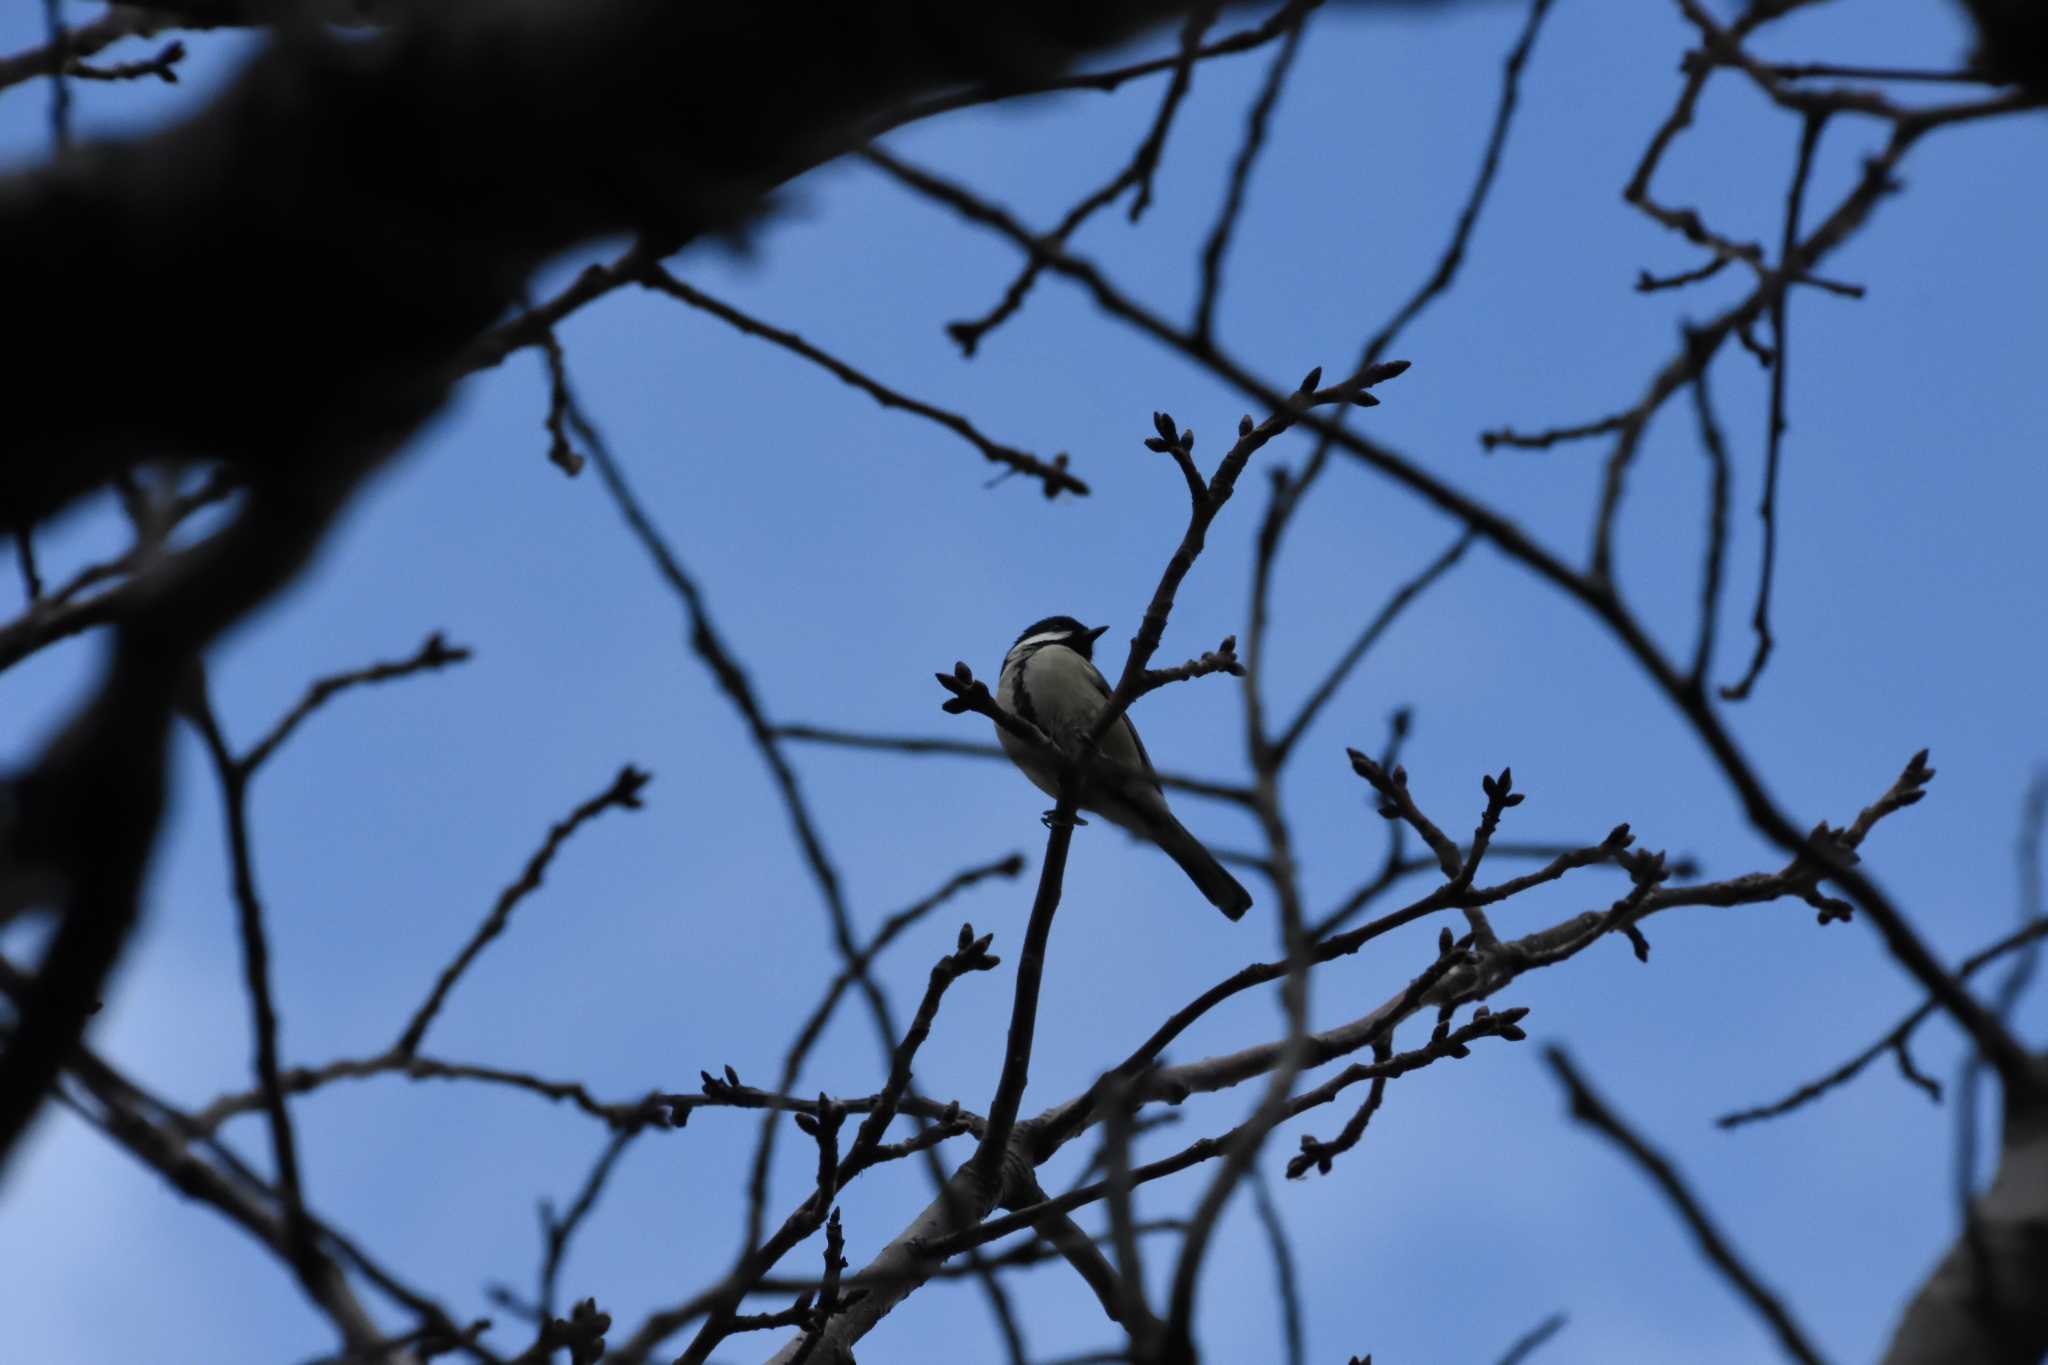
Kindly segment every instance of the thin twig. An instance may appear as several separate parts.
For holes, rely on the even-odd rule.
[[[1566,1314],[1560,1312],[1551,1315],[1515,1341],[1501,1358],[1497,1365],[1520,1365],[1564,1328],[1568,1320]]]
[[[565,1216],[556,1218],[551,1207],[543,1203],[544,1254],[538,1280],[537,1306],[542,1319],[553,1315],[560,1271],[571,1239],[592,1210],[625,1150],[645,1128],[621,1128],[609,1138]]]
[[[1090,488],[1067,470],[1068,457],[1064,451],[1047,461],[1029,453],[991,440],[964,417],[902,394],[818,348],[796,334],[762,322],[670,275],[656,263],[648,262],[641,267],[640,283],[714,316],[746,334],[763,338],[808,360],[871,397],[883,407],[905,410],[949,429],[973,446],[987,461],[1040,481],[1048,498],[1063,492],[1087,494]]]
[[[777,724],[771,728],[775,738],[861,749],[898,752],[908,754],[939,754],[1011,761],[1000,745],[938,737],[875,735],[805,724]],[[1159,783],[1166,789],[1240,805],[1250,804],[1249,790],[1228,783],[1166,771],[1154,771]]]
[[[185,703],[186,714],[200,734],[213,765],[222,796],[245,977],[254,1037],[254,1066],[267,1118],[283,1213],[285,1254],[300,1280],[311,1288],[324,1271],[312,1245],[292,1122],[279,1076],[278,1017],[272,988],[264,910],[256,887],[248,823],[247,788],[253,765],[232,755],[211,704],[204,675],[196,670]]]
[[[1642,1140],[1583,1080],[1564,1051],[1554,1046],[1545,1049],[1545,1058],[1569,1094],[1571,1115],[1615,1143],[1651,1178],[1695,1236],[1707,1258],[1770,1327],[1787,1353],[1807,1365],[1821,1365],[1822,1358],[1781,1302],[1740,1259],[1668,1160]]]
[[[1720,689],[1721,698],[1732,701],[1748,698],[1775,646],[1768,616],[1775,569],[1777,533],[1776,503],[1782,441],[1786,427],[1785,400],[1787,364],[1787,290],[1774,291],[1770,308],[1774,345],[1763,492],[1759,507],[1763,536],[1762,564],[1753,621],[1758,641],[1748,668],[1738,683]],[[1799,227],[1801,208],[1826,114],[1809,112],[1803,123],[1794,177],[1788,194],[1778,268],[1789,276],[1801,273]]]
[[[1259,1220],[1266,1234],[1275,1269],[1276,1289],[1281,1305],[1282,1331],[1288,1365],[1303,1365],[1306,1359],[1305,1332],[1294,1255],[1281,1213],[1263,1174],[1255,1171],[1248,1181]]]
[[[435,671],[470,660],[474,653],[468,647],[448,645],[440,631],[433,632],[414,655],[404,660],[375,663],[364,668],[317,679],[291,711],[281,718],[263,738],[250,748],[240,762],[252,773],[263,765],[303,721],[337,694],[361,686],[380,684],[423,672]]]
[[[1251,173],[1265,145],[1271,116],[1299,51],[1308,15],[1306,8],[1290,27],[1266,74],[1264,82],[1247,115],[1245,133],[1232,167],[1224,199],[1201,254],[1199,295],[1194,314],[1193,331],[1199,337],[1210,338],[1214,330],[1214,316],[1223,281],[1223,264],[1244,205]]]
[[[1092,217],[1134,187],[1137,191],[1129,219],[1135,223],[1150,200],[1151,183],[1167,134],[1188,90],[1200,53],[1200,41],[1221,6],[1207,3],[1189,13],[1183,24],[1179,52],[1172,65],[1172,77],[1145,137],[1129,160],[1110,179],[1072,205],[1053,232],[1053,241],[1065,242]],[[978,319],[952,321],[945,330],[966,355],[973,356],[983,338],[1019,311],[1041,274],[1042,262],[1029,259],[1007,286],[1000,300]]]
[[[393,1051],[402,1056],[415,1055],[425,1034],[458,980],[488,944],[504,931],[517,904],[538,887],[558,850],[581,826],[608,809],[638,810],[641,806],[640,793],[651,776],[629,764],[622,767],[607,788],[582,803],[551,827],[539,848],[532,854],[519,877],[503,890],[477,931],[441,973],[432,989],[401,1032]]]
[[[1419,573],[1400,585],[1304,702],[1292,721],[1272,744],[1274,765],[1283,765],[1322,708],[1330,701],[1350,673],[1411,603],[1460,561],[1477,536],[1468,529]]]
[[[1698,364],[1692,385],[1702,445],[1710,466],[1705,556],[1701,579],[1700,602],[1693,657],[1687,684],[1696,692],[1703,692],[1712,661],[1718,623],[1728,529],[1730,462],[1721,428],[1714,412],[1708,385],[1708,364],[1704,357]]]

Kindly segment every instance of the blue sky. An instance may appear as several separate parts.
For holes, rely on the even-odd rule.
[[[352,510],[309,575],[211,658],[216,707],[246,745],[318,675],[408,653],[433,629],[478,651],[466,668],[342,699],[310,722],[255,784],[254,830],[290,1063],[383,1049],[549,825],[630,760],[654,772],[645,809],[583,830],[454,997],[428,1050],[568,1077],[621,1099],[729,1064],[764,1085],[835,964],[773,788],[599,484],[548,465],[537,357],[482,375]],[[1028,450],[1068,452],[1095,495],[1048,503],[938,428],[876,405],[781,351],[657,297],[616,296],[561,331],[579,388],[777,719],[979,739],[981,722],[942,715],[930,674],[962,657],[989,675],[1019,627],[1054,611],[1132,631],[1185,518],[1177,476],[1141,446],[1157,407],[1197,429],[1212,462],[1243,403],[1052,280],[968,362],[941,331],[999,296],[1016,254],[852,164],[798,182],[752,263],[694,250],[677,273]],[[1734,1239],[1835,1359],[1869,1359],[1955,1226],[1947,1185],[1953,1119],[1881,1066],[1822,1105],[1780,1122],[1722,1134],[1712,1116],[1778,1094],[1866,1045],[1919,999],[1864,924],[1828,927],[1794,904],[1661,915],[1647,967],[1617,941],[1512,987],[1533,1037],[1396,1081],[1365,1142],[1328,1176],[1275,1187],[1300,1255],[1312,1360],[1485,1361],[1553,1310],[1572,1315],[1551,1360],[1769,1359],[1773,1348],[1636,1173],[1566,1118],[1537,1046],[1553,1040],[1698,1183]],[[2009,928],[2019,795],[2048,748],[2040,697],[2048,260],[2039,250],[2048,119],[1946,131],[1906,162],[1906,188],[1828,268],[1870,297],[1796,296],[1773,664],[1729,723],[1797,818],[1846,822],[1924,745],[1940,772],[1928,799],[1872,836],[1865,863],[1950,961]],[[1370,430],[1574,556],[1585,543],[1604,444],[1482,455],[1480,429],[1583,421],[1633,401],[1688,319],[1734,298],[1733,277],[1678,295],[1633,294],[1635,271],[1690,268],[1694,253],[1620,203],[1619,190],[1676,90],[1677,8],[1560,2],[1536,47],[1504,170],[1456,291],[1410,330]],[[1342,752],[1377,745],[1393,707],[1416,708],[1407,762],[1419,800],[1449,828],[1477,819],[1480,775],[1510,763],[1528,796],[1502,837],[1591,840],[1619,821],[1720,876],[1779,865],[1667,707],[1583,612],[1481,548],[1391,633],[1310,734],[1285,790],[1316,906],[1376,870],[1383,835]],[[1275,121],[1219,318],[1229,348],[1278,383],[1343,364],[1431,268],[1471,178],[1520,4],[1319,16]],[[64,1113],[51,1113],[0,1185],[0,1253],[24,1360],[298,1361],[332,1344],[283,1271]],[[536,1197],[569,1198],[606,1137],[591,1121],[522,1094],[379,1079],[295,1104],[313,1202],[462,1316],[488,1314],[486,1282],[532,1283]],[[1026,1112],[1074,1093],[1191,995],[1277,941],[1271,917],[1227,925],[1154,853],[1093,825],[1075,841]],[[187,733],[145,923],[92,1038],[117,1063],[191,1104],[249,1084],[249,1039],[215,791]],[[966,864],[1042,847],[1041,795],[1001,766],[795,749],[860,924],[868,929]],[[572,1253],[563,1283],[629,1323],[720,1275],[737,1245],[752,1118],[708,1113],[638,1143]],[[1285,715],[1392,588],[1451,540],[1457,528],[1363,469],[1340,464],[1301,515],[1278,576],[1272,704]],[[1153,115],[1157,84],[948,116],[891,141],[1044,224],[1120,166]],[[1131,291],[1178,317],[1264,55],[1203,67],[1140,226],[1106,213],[1077,242]],[[918,1063],[923,1091],[987,1104],[1029,885],[992,883],[922,924],[882,964],[904,1012],[964,918],[994,932],[1005,969],[956,986]],[[1616,547],[1629,594],[1667,644],[1690,640],[1706,471],[1685,406],[1652,424]],[[1798,128],[1724,78],[1658,183],[1731,234],[1774,242]],[[1769,56],[1947,66],[1968,43],[1949,5],[1914,4],[1868,19],[1825,7],[1774,30]],[[1736,464],[1731,574],[1717,678],[1746,662],[1766,377],[1733,349],[1713,372]],[[1201,1330],[1212,1361],[1277,1358],[1272,1272],[1248,1200],[1235,1203],[1209,1266]],[[1183,592],[1163,654],[1181,659],[1240,629],[1263,478],[1253,470]],[[1214,678],[1149,697],[1138,718],[1161,765],[1229,777],[1245,766],[1233,683]],[[978,1292],[955,1282],[923,1292],[871,1337],[863,1359],[997,1359]],[[0,676],[0,755],[17,764],[93,673],[101,643],[78,640]],[[74,87],[85,133],[149,126],[201,103],[245,50],[233,35],[201,39],[179,88]],[[1320,974],[1312,1010],[1323,1027],[1370,1010],[1430,959],[1433,923]],[[1014,1290],[1037,1359],[1107,1344],[1114,1331],[1069,1271],[1025,1272]],[[922,1201],[924,1174],[907,1166],[867,1177],[843,1200],[850,1255],[859,1263]],[[865,1094],[879,1079],[871,1026],[844,1011],[803,1084]],[[1171,1054],[1185,1060],[1278,1034],[1278,998],[1253,992],[1205,1020]],[[1502,910],[1501,929],[1524,932],[1620,894],[1612,873],[1588,872]],[[44,88],[0,94],[0,152],[16,167],[47,155]],[[38,542],[53,576],[119,544],[105,508],[81,511]],[[1811,203],[1839,196],[1880,134],[1848,120],[1827,130]],[[1254,1095],[1192,1102],[1145,1155],[1230,1126]],[[1254,839],[1241,813],[1181,797],[1181,818],[1219,845]],[[1265,1165],[1342,1125],[1344,1104],[1280,1132]],[[1952,1075],[1959,1045],[1938,1022],[1921,1034],[1922,1068]],[[807,1143],[785,1141],[775,1208],[804,1190]],[[1145,1216],[1183,1212],[1200,1180],[1148,1187]],[[38,40],[33,6],[0,17],[0,48]],[[261,1167],[266,1135],[246,1118],[229,1135]],[[2028,1037],[2048,1036],[2039,994],[2020,1013]],[[739,1338],[719,1359],[765,1356],[766,1340]],[[1299,439],[1258,458],[1298,464]]]

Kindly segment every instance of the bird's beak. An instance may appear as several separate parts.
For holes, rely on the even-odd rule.
[[[1091,645],[1110,629],[1108,625],[1097,627],[1085,632],[1085,638]]]

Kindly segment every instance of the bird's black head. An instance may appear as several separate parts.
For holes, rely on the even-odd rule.
[[[1070,616],[1059,615],[1042,619],[1027,627],[1019,636],[1013,647],[1043,636],[1041,643],[1058,643],[1074,650],[1086,658],[1092,658],[1092,650],[1096,640],[1108,627],[1089,628]]]

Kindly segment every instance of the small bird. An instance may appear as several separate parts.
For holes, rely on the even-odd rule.
[[[1094,643],[1109,627],[1088,628],[1070,616],[1051,616],[1029,626],[1010,649],[1001,668],[996,699],[1005,709],[1036,726],[1058,747],[1070,753],[1078,749],[1105,709],[1113,689],[1091,661]],[[1126,714],[1101,739],[1098,752],[1129,771],[1128,777],[1094,781],[1080,794],[1076,804],[1157,845],[1177,862],[1205,897],[1231,920],[1239,920],[1252,903],[1251,895],[1171,813],[1141,740]],[[999,741],[1010,758],[1038,788],[1057,798],[1059,771],[1011,733],[998,726]]]

